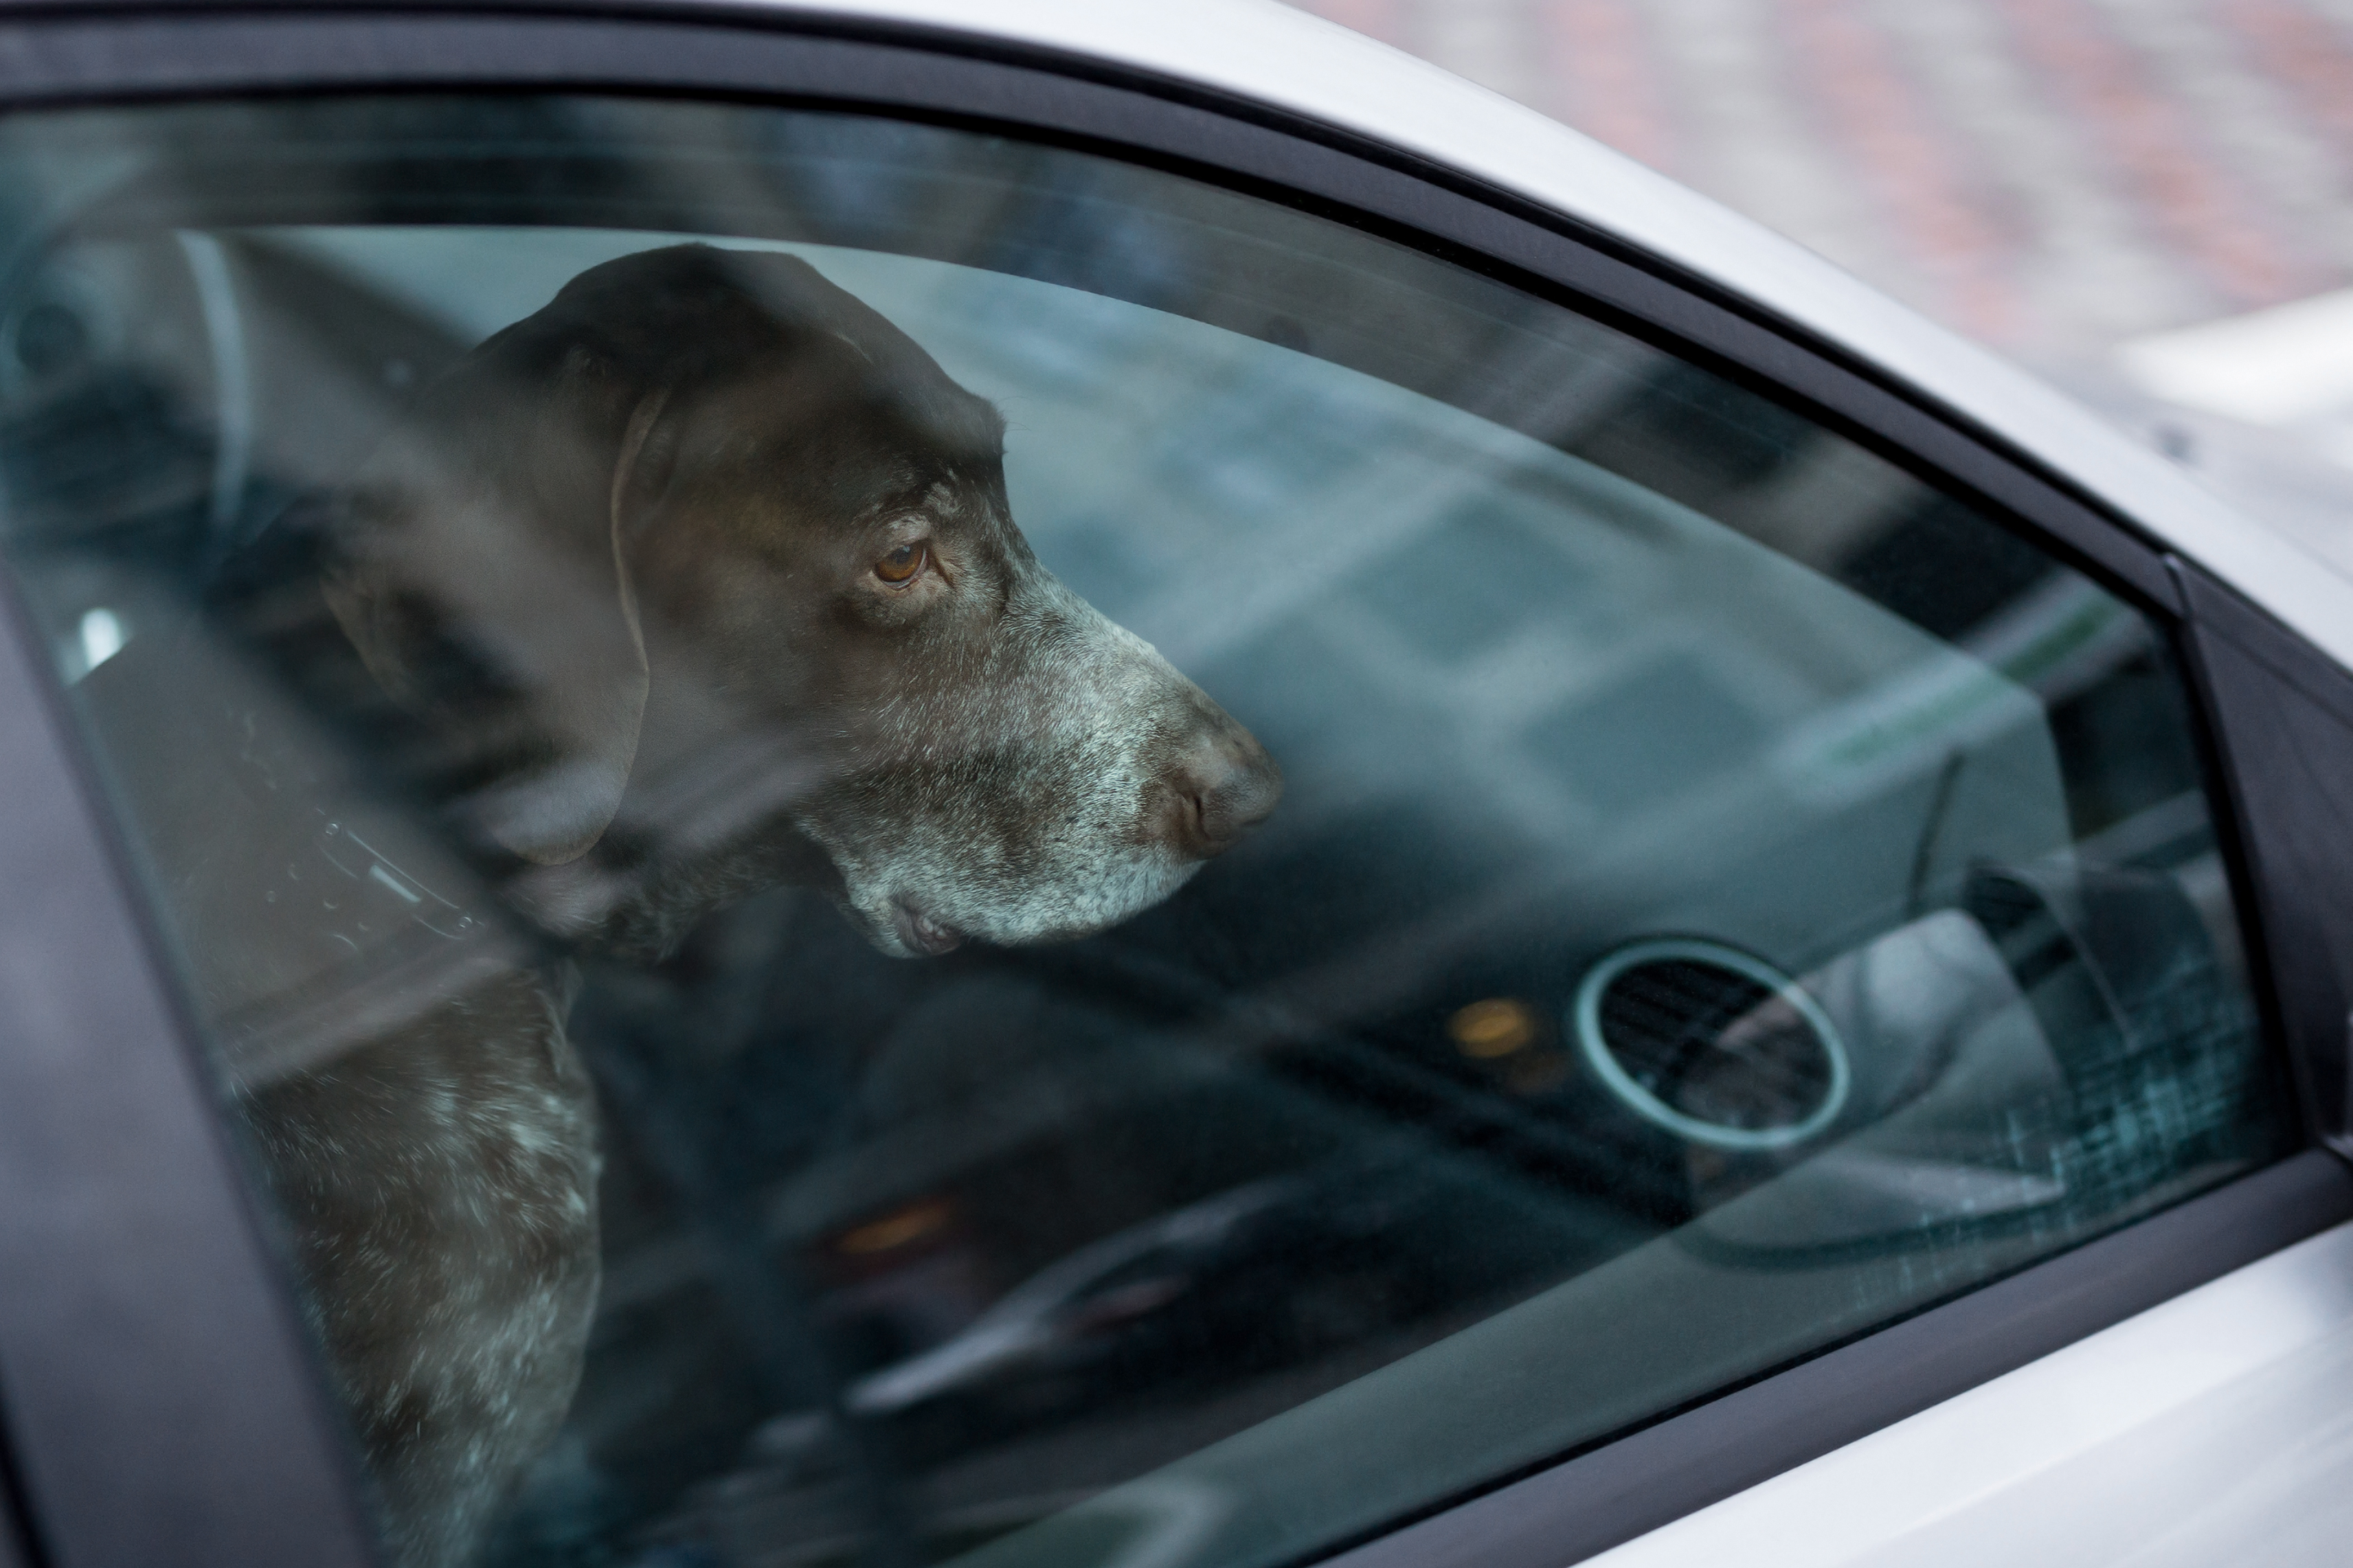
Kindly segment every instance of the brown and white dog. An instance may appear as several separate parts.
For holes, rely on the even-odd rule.
[[[1108,927],[1165,898],[1274,806],[1280,775],[1257,741],[1147,646],[1071,594],[1037,563],[1009,511],[995,410],[958,385],[906,335],[797,258],[694,245],[628,257],[581,274],[540,312],[490,339],[438,380],[352,489],[322,584],[334,622],[437,749],[433,774],[478,866],[506,865],[501,900],[565,942],[629,958],[656,958],[721,902],[785,880],[822,886],[880,950],[902,957],[944,952],[968,937],[1007,944],[1073,937]],[[575,1387],[597,1287],[596,1133],[589,1085],[564,1030],[563,983],[530,963],[478,962],[392,1023],[351,1025],[324,1050],[242,1082],[245,1118],[286,1220],[329,1371],[358,1434],[403,1568],[454,1565],[470,1551],[520,1468],[550,1440]],[[323,860],[344,900],[303,905],[375,931],[435,911],[451,935],[488,925],[417,869],[433,851],[385,848],[319,806],[270,851],[290,874]],[[182,921],[259,914],[249,894],[188,870]],[[348,1015],[335,970],[306,982]],[[351,913],[361,892],[385,911],[374,927]],[[256,991],[216,962],[223,996]]]

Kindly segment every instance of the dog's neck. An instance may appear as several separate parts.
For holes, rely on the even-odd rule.
[[[507,902],[539,927],[568,944],[630,962],[656,962],[671,954],[704,916],[725,903],[778,886],[807,886],[838,895],[841,879],[827,852],[780,813],[739,837],[724,837],[681,853],[681,845],[621,829],[574,861],[554,867],[519,864],[500,889]]]

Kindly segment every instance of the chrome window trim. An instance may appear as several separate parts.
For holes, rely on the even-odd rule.
[[[0,106],[123,101],[317,88],[598,89],[856,107],[1001,128],[1203,175],[1386,232],[1579,306],[1775,394],[2009,517],[2178,630],[2187,606],[2168,563],[2131,523],[1996,436],[1778,317],[1535,204],[1345,132],[1122,69],[922,31],[746,8],[672,9],[662,21],[590,5],[463,15],[448,9],[79,7],[0,12]],[[69,1237],[19,1205],[0,1212],[0,1257],[27,1257],[111,1298],[162,1346],[190,1340],[189,1300],[166,1257],[115,1245],[165,1199],[188,1207],[181,1252],[201,1237],[221,1264],[213,1285],[264,1375],[218,1389],[220,1362],[99,1356],[79,1321],[36,1322],[0,1308],[0,1366],[30,1501],[61,1563],[364,1561],[353,1497],[292,1321],[189,1057],[187,1040],[35,673],[37,656],[21,637],[0,660],[0,723],[40,739],[1,771],[0,886],[64,889],[16,902],[0,932],[85,931],[80,967],[54,959],[0,980],[0,1028],[16,1035],[87,1016],[135,1062],[161,1119],[140,1163],[82,1163],[99,1220]],[[1628,1539],[2353,1215],[2353,1172],[2309,1152],[1987,1288],[1442,1511],[1359,1548],[1348,1562],[1561,1563]],[[139,1373],[225,1403],[153,1435],[124,1416],[117,1429],[53,1405],[62,1373],[20,1384],[16,1373],[51,1357],[117,1389]],[[257,1473],[208,1495],[233,1500],[215,1550],[175,1512],[174,1489],[242,1452]],[[92,1489],[96,1450],[135,1438],[155,1512],[121,1505],[122,1477]],[[2274,1005],[2290,1042],[2306,1053],[2343,1049],[2343,1011]],[[8,1110],[25,1064],[0,1051],[0,1171],[22,1139]],[[2270,889],[2293,872],[2256,858],[2270,880],[2249,906],[2260,924],[2295,900]],[[311,1531],[301,1550],[237,1534],[239,1530]],[[54,1126],[107,1127],[86,1095]],[[2301,657],[2345,677],[2323,654],[2278,628]],[[2242,828],[2263,820],[2263,803],[2242,798]]]

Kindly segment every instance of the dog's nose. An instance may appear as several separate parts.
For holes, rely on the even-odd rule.
[[[1283,790],[1281,772],[1256,738],[1230,722],[1193,741],[1167,777],[1176,803],[1173,838],[1187,857],[1205,859],[1222,853],[1272,812]]]

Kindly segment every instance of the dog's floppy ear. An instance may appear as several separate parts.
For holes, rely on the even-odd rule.
[[[606,357],[576,345],[560,353],[515,338],[493,342],[428,395],[414,418],[384,445],[354,491],[323,586],[334,616],[385,690],[433,721],[474,785],[462,808],[486,835],[527,861],[552,866],[577,859],[597,843],[617,813],[636,756],[650,679],[628,545],[664,467],[656,430],[669,391],[630,385]]]

